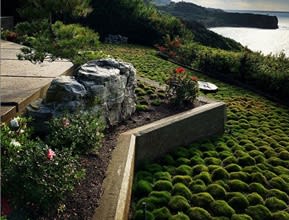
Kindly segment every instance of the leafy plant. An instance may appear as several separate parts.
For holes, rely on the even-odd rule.
[[[193,76],[191,76],[185,72],[185,69],[181,67],[177,67],[179,68],[175,69],[167,81],[168,88],[167,89],[167,95],[170,100],[176,105],[182,107],[193,103],[198,93],[198,88],[197,77]]]
[[[1,125],[1,182],[2,195],[12,204],[13,209],[17,210],[22,209],[27,209],[33,214],[42,212],[46,214],[58,206],[59,202],[64,200],[68,192],[72,191],[79,180],[83,178],[85,172],[80,167],[77,157],[73,156],[71,149],[56,150],[52,150],[39,139],[32,139],[26,125],[27,120],[23,118],[12,119],[10,125],[4,124]]]
[[[72,149],[75,154],[83,154],[90,153],[93,151],[97,151],[101,146],[101,142],[103,135],[104,125],[103,121],[98,114],[91,112],[81,112],[73,114],[67,114],[61,117],[53,118],[50,122],[50,133],[48,143],[51,146],[58,149]]]

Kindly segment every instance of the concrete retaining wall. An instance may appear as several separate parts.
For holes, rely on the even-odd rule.
[[[131,196],[131,188],[133,180],[133,175],[135,166],[146,160],[153,160],[181,146],[186,146],[197,140],[202,139],[221,134],[224,132],[224,128],[226,116],[226,108],[224,103],[220,102],[214,102],[202,106],[152,123],[129,131],[124,133],[119,137],[117,145],[112,155],[112,159],[107,170],[107,176],[103,184],[104,192],[100,202],[100,206],[96,210],[92,220],[124,220],[128,219]]]

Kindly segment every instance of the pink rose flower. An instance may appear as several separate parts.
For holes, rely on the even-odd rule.
[[[48,149],[47,156],[48,159],[51,160],[52,160],[54,156],[56,156],[55,152],[51,149]]]

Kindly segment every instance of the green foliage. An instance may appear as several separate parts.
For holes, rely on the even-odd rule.
[[[210,205],[213,213],[217,216],[224,216],[231,217],[234,213],[235,215],[235,210],[223,200],[215,200],[217,201],[213,201]]]
[[[203,208],[207,208],[208,204],[209,204],[214,201],[214,199],[209,193],[205,192],[200,192],[202,193],[193,194],[192,200],[192,204],[195,206],[201,207]]]
[[[60,149],[71,148],[74,153],[78,153],[83,154],[97,151],[101,146],[101,141],[103,137],[104,124],[102,120],[99,115],[91,112],[85,112],[83,113],[67,114],[61,117],[53,118],[50,122],[50,133],[48,143],[52,147]]]
[[[84,170],[81,169],[77,157],[72,155],[72,151],[69,149],[56,150],[54,151],[38,139],[32,139],[31,134],[26,124],[27,120],[23,118],[12,119],[15,123],[11,123],[10,127],[5,124],[1,124],[1,189],[4,196],[9,199],[16,209],[28,209],[31,214],[39,212],[46,213],[53,213],[59,204],[64,201],[68,192],[71,192],[76,184],[84,177]],[[18,126],[12,126],[16,123]]]
[[[166,180],[159,180],[155,182],[154,187],[155,190],[160,190],[160,191],[162,190],[171,191],[173,187],[172,183],[170,181]]]
[[[243,214],[234,214],[231,219],[232,220],[253,220],[249,215]]]
[[[166,206],[167,206],[168,202],[169,202],[171,197],[171,193],[170,193],[166,191],[153,191],[148,195],[151,197],[156,197],[159,201],[159,205]]]
[[[186,186],[190,186],[189,185],[192,180],[192,179],[191,177],[186,175],[187,176],[176,175],[178,176],[175,176],[173,177],[172,182],[173,184],[178,183],[182,183],[186,185]]]
[[[273,212],[283,210],[287,208],[287,204],[283,201],[275,197],[269,197],[271,198],[266,199],[265,203],[266,207],[272,211]]]
[[[50,19],[50,22],[55,21],[56,17],[58,19],[62,18],[62,20],[66,18],[77,17],[81,17],[85,16],[92,11],[90,5],[90,0],[65,0],[67,1],[61,0],[57,1],[49,0],[44,1],[34,0],[28,0],[23,3],[21,9],[17,9],[20,15],[26,18],[30,21],[41,19]]]
[[[183,183],[176,183],[173,187],[172,194],[176,195],[180,195],[183,196],[190,201],[192,197],[192,194],[190,190]]]
[[[190,218],[190,219],[199,220],[212,220],[212,217],[209,212],[202,208],[198,207],[192,207],[194,208],[190,208],[187,212],[187,213]]]
[[[177,196],[172,196],[169,202],[168,206],[174,211],[184,211],[184,212],[190,208],[190,205],[187,199],[184,197],[180,195],[175,195]]]
[[[152,212],[156,220],[157,219],[164,220],[169,219],[171,218],[171,214],[169,210],[165,207],[164,207],[157,209],[153,210],[153,212]]]
[[[270,220],[271,218],[271,213],[269,209],[262,205],[254,205],[256,206],[251,206],[246,209],[246,214],[250,215],[254,220]]]
[[[188,175],[190,176],[192,172],[192,168],[190,166],[186,165],[180,165],[180,166],[176,168],[176,173],[180,175]]]
[[[285,220],[289,219],[289,213],[286,211],[279,211],[272,214],[272,220]]]
[[[247,198],[249,202],[250,206],[252,206],[260,204],[264,204],[264,199],[263,201],[262,195],[261,197],[258,193],[254,192],[252,193],[247,195]]]
[[[185,214],[181,212],[176,213],[178,214],[172,216],[170,220],[190,220],[190,218]]]
[[[228,202],[229,205],[236,210],[241,211],[242,211],[248,207],[249,206],[249,202],[246,197],[242,194],[238,194],[240,195],[236,195],[231,198]]]
[[[215,199],[222,199],[224,198],[226,194],[226,190],[221,186],[218,184],[210,184],[207,189],[207,190],[214,198]]]
[[[198,92],[198,87],[197,78],[194,76],[190,76],[189,74],[185,73],[185,69],[181,67],[178,67],[178,68],[174,70],[167,81],[168,88],[167,91],[167,95],[171,102],[178,106],[182,107],[187,105],[191,105],[193,103],[197,96]]]
[[[263,184],[253,182],[253,183],[250,184],[249,187],[250,192],[256,192],[262,196],[263,197],[265,197],[267,193],[268,190],[262,185]]]
[[[232,180],[231,179],[228,183],[229,186],[231,191],[235,191],[246,192],[250,189],[249,188],[248,184],[247,184],[244,182],[240,180],[236,179]]]
[[[283,202],[288,203],[289,201],[289,196],[284,192],[280,190],[276,189],[270,189],[268,192],[268,197],[275,197],[279,199],[285,201]]]
[[[58,20],[54,24],[50,25],[47,20],[34,21],[31,29],[29,22],[20,23],[16,26],[16,30],[20,34],[24,41],[29,47],[25,47],[21,49],[22,53],[18,55],[18,58],[28,60],[32,62],[43,62],[45,58],[53,61],[58,58],[65,58],[71,60],[73,63],[78,64],[84,63],[88,61],[88,59],[94,58],[98,58],[105,55],[97,52],[92,52],[91,50],[95,50],[99,44],[99,39],[98,34],[94,32],[88,28],[81,26],[77,24],[64,24]]]
[[[170,181],[171,179],[171,174],[168,172],[158,172],[154,174],[154,177],[159,180],[166,180]]]
[[[217,169],[212,172],[212,179],[215,180],[222,180],[229,179],[229,173],[223,168],[221,167]]]
[[[153,190],[152,185],[150,182],[143,180],[141,180],[137,182],[136,186],[136,190],[135,190],[137,195],[139,195],[146,196],[147,195]]]
[[[143,211],[144,210],[137,210],[134,215],[134,220],[143,220],[145,218],[148,220],[153,220],[155,219],[153,214],[151,213],[153,212],[147,211],[146,211],[145,215]]]

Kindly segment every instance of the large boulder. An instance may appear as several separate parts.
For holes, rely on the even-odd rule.
[[[111,59],[102,59],[100,60],[94,60],[82,65],[76,74],[75,78],[71,76],[62,76],[53,80],[47,92],[46,98],[44,100],[33,103],[27,108],[28,112],[32,117],[44,120],[49,119],[49,117],[55,116],[67,112],[74,112],[78,110],[86,110],[101,111],[108,125],[116,125],[117,123],[127,119],[135,112],[136,106],[135,102],[136,98],[134,90],[136,85],[136,70],[131,64]]]
[[[103,59],[91,61],[81,66],[77,74],[77,80],[86,87],[89,97],[94,97],[99,100],[102,105],[105,117],[109,125],[114,125],[128,118],[135,112],[136,106],[135,102],[136,100],[135,92],[134,92],[136,84],[136,70],[131,64],[115,60],[116,59]]]

